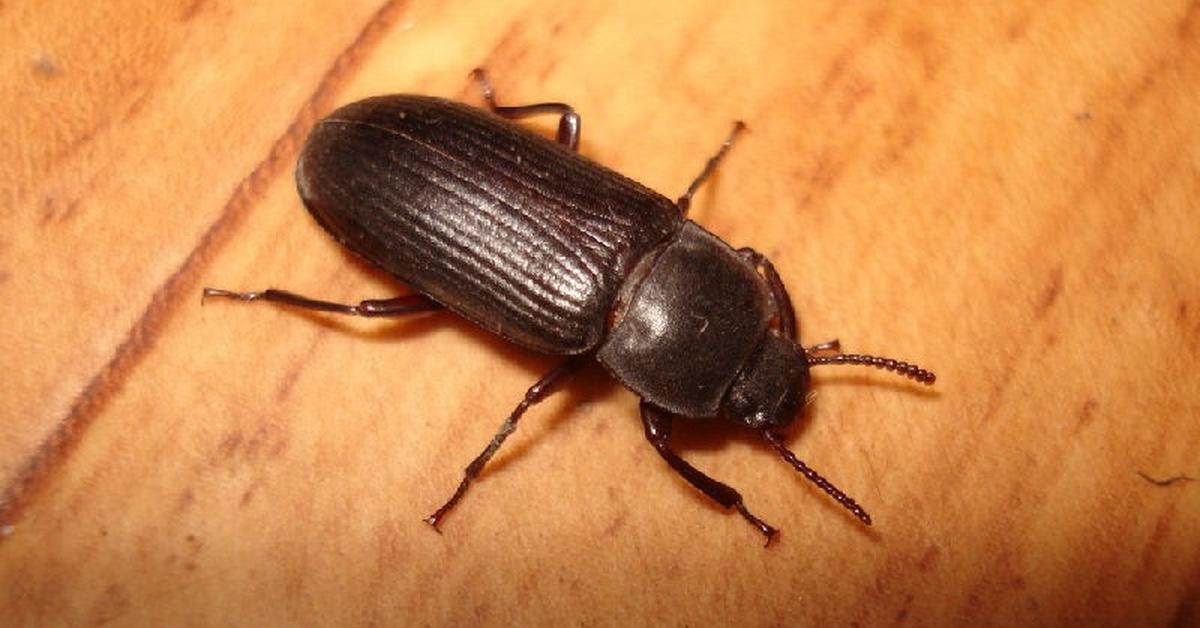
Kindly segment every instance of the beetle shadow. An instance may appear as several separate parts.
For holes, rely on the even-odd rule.
[[[444,330],[467,337],[478,350],[501,362],[515,367],[527,375],[528,385],[532,385],[558,364],[565,360],[567,356],[541,354],[514,344],[447,309],[413,313],[394,317],[359,317],[276,304],[269,304],[289,315],[298,317],[324,330],[373,342],[401,342],[433,332]],[[621,386],[595,364],[589,364],[569,379],[553,396],[567,396],[567,402],[549,418],[538,417],[539,421],[546,421],[548,430],[554,429],[584,405],[604,399]],[[394,293],[364,297],[379,299],[418,293],[398,279],[352,252],[338,247],[346,262],[362,275],[376,279],[380,284],[396,286]],[[520,459],[535,442],[524,440],[501,449],[480,477],[502,469],[511,461]],[[496,408],[490,428],[498,426],[520,401],[527,389],[513,390],[511,403]],[[522,422],[530,421],[540,404],[535,404],[527,412]]]
[[[709,452],[725,449],[734,442],[749,446],[755,453],[754,460],[766,464],[787,464],[755,431],[737,426],[718,419],[705,421],[676,420],[671,435],[672,448],[685,460],[689,459],[689,453],[700,451]],[[858,523],[854,516],[845,511],[819,489],[797,474],[796,484],[803,487],[804,498],[813,500],[825,511],[833,516],[846,516],[849,523]],[[709,475],[715,479],[729,484],[741,493],[751,511],[769,522],[777,522],[781,516],[764,511],[755,501],[755,486],[730,479]],[[791,449],[791,443],[800,442],[810,425],[810,416],[812,410],[811,404],[801,410],[792,425],[782,430]],[[714,513],[735,514],[732,510],[726,509],[696,490],[681,476],[673,474],[681,487],[696,500]],[[702,472],[709,474],[706,469],[700,468]]]

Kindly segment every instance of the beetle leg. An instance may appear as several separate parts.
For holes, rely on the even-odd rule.
[[[689,208],[692,197],[698,189],[715,171],[717,167],[732,146],[738,135],[747,128],[745,123],[739,120],[734,123],[733,129],[722,144],[716,154],[709,158],[701,172],[688,187],[683,195],[677,199],[676,203],[682,214],[686,215]]]
[[[453,496],[424,521],[436,529],[440,522],[462,497],[469,486],[511,433],[515,431],[518,421],[528,408],[555,392],[566,379],[590,360],[590,355],[584,356],[572,356],[548,372],[528,390],[522,400],[502,424],[484,450],[466,467],[463,477]]]
[[[784,284],[772,263],[762,254],[750,247],[742,247],[737,252],[758,270],[762,273],[768,284],[772,298],[775,303],[778,317],[777,324],[779,329],[789,340],[796,341],[797,337],[796,319],[792,302]],[[841,354],[840,341],[836,338],[804,349],[806,355],[813,356],[820,354]]]
[[[235,292],[221,289],[204,288],[201,300],[212,297],[226,298],[244,301],[254,301],[259,300],[283,304],[309,310],[338,313],[366,317],[395,317],[409,314],[443,309],[442,305],[421,294],[406,295],[389,299],[364,300],[355,305],[344,304],[314,299],[282,290],[270,289],[260,292]]]
[[[836,355],[841,353],[840,342],[837,338],[804,349],[807,356],[812,357],[819,353]]]
[[[581,119],[571,106],[564,103],[550,102],[519,106],[500,106],[496,103],[494,91],[485,71],[481,68],[477,68],[472,71],[472,77],[479,85],[488,108],[495,114],[508,119],[518,119],[540,114],[555,114],[560,116],[557,134],[557,141],[573,151],[577,151],[581,130]]]
[[[669,447],[669,439],[673,418],[671,414],[642,400],[640,408],[646,438],[673,469],[692,485],[725,508],[734,508],[766,537],[766,544],[770,543],[777,530],[752,514],[744,505],[742,497],[738,491],[727,485],[706,475],[684,460]]]
[[[757,269],[761,271],[768,284],[777,314],[777,322],[778,328],[785,337],[794,342],[797,337],[797,329],[795,313],[790,297],[783,282],[771,262],[763,255],[752,248],[746,247],[737,250],[742,256]],[[824,347],[818,346],[813,349]]]

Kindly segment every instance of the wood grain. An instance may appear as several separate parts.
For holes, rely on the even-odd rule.
[[[0,317],[5,373],[0,389],[0,608],[7,625],[363,624],[978,625],[1200,625],[1200,481],[1200,263],[1200,2],[760,3],[732,10],[724,3],[386,2],[314,3],[118,2],[0,2],[0,113]],[[311,122],[335,106],[373,93],[416,92],[480,102],[467,72],[487,66],[504,102],[567,100],[584,116],[582,152],[672,196],[681,191],[737,118],[751,128],[693,207],[694,217],[729,242],[768,253],[790,287],[809,343],[838,336],[846,348],[917,361],[940,375],[932,392],[877,372],[825,369],[814,379],[818,397],[789,435],[791,447],[869,509],[877,524],[866,530],[751,439],[711,425],[681,431],[676,441],[692,462],[742,490],[754,511],[784,531],[766,551],[752,529],[688,489],[643,441],[634,397],[594,368],[532,413],[438,536],[421,522],[551,358],[525,353],[445,315],[390,322],[344,320],[198,299],[203,285],[252,290],[273,285],[340,301],[397,294],[405,289],[345,255],[301,211],[290,169]]]

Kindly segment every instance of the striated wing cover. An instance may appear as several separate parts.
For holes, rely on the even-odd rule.
[[[371,98],[342,107],[317,124],[301,154],[296,173],[301,198],[318,222],[346,247],[482,327],[523,346],[548,353],[581,353],[595,348],[604,337],[606,318],[623,280],[636,262],[680,229],[683,220],[673,202],[635,182],[481,110],[447,100],[421,96],[399,95]]]

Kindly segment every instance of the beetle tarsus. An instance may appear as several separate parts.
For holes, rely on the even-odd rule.
[[[764,547],[768,547],[778,533],[778,529],[768,524],[754,515],[745,507],[743,503],[739,502],[734,506],[741,515],[762,533],[765,538]]]
[[[640,406],[645,436],[664,460],[681,476],[696,488],[726,509],[735,509],[750,523],[766,537],[766,543],[768,546],[778,530],[752,514],[745,506],[741,495],[737,490],[703,473],[682,458],[669,447],[669,440],[673,419],[672,414],[643,401]]]
[[[244,301],[250,301],[258,299],[262,293],[252,292],[235,292],[227,290],[208,287],[205,287],[202,292],[202,304],[209,298],[226,298]]]
[[[464,494],[469,483],[469,479],[464,479],[459,485],[452,497],[432,514],[425,518],[424,521],[440,534],[441,530],[439,526],[446,514],[454,507]]]
[[[436,532],[440,535],[442,532],[439,526],[440,520],[439,512],[435,512],[434,514],[427,517],[422,520],[426,523]]]

